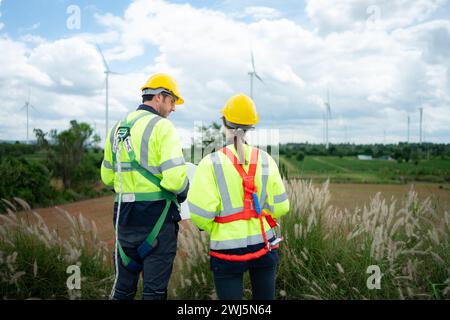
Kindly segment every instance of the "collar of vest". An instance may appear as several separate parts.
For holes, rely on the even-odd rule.
[[[144,110],[152,113],[156,115],[161,116],[153,107],[143,104],[142,104],[137,108],[137,112],[139,110]]]

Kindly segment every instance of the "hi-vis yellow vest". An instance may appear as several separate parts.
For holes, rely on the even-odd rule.
[[[212,250],[219,250],[243,248],[264,242],[259,219],[238,220],[227,223],[216,223],[214,220],[216,216],[222,217],[242,211],[244,194],[242,179],[233,164],[223,152],[215,152],[205,157],[199,164],[188,193],[188,203],[192,222],[201,229],[210,233],[210,246]],[[276,164],[272,157],[263,151],[259,150],[260,155],[258,161],[255,177],[255,183],[257,190],[257,196],[262,210],[266,213],[271,214],[273,218],[277,218],[289,212],[289,202],[284,185]],[[275,235],[264,218],[264,227],[268,240]],[[252,147],[244,144],[245,158],[249,161]],[[236,155],[236,151],[233,145],[226,146]],[[244,170],[248,172],[248,165],[243,165]]]
[[[162,180],[160,185],[165,189],[175,194],[179,194],[184,191],[188,184],[185,161],[183,155],[179,136],[173,125],[169,120],[144,110],[139,110],[129,114],[126,119],[130,121],[142,115],[131,128],[131,139],[132,145],[136,158],[140,165]],[[129,157],[125,148],[122,148],[120,155],[121,162],[123,202],[130,202],[139,201],[139,195],[142,194],[161,191],[160,188],[150,182],[131,166]],[[104,158],[101,168],[101,177],[103,182],[107,185],[113,186],[117,194],[119,191],[119,183],[117,163],[113,169],[112,150],[114,135],[119,124],[118,122],[112,129],[108,135],[105,145]],[[142,116],[145,112],[146,116]]]

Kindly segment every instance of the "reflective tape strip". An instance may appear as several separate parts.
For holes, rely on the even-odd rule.
[[[108,169],[112,169],[112,165],[109,161],[105,160],[103,160],[103,166]]]
[[[202,217],[207,219],[211,219],[215,218],[216,214],[216,212],[213,212],[207,211],[203,209],[188,201],[188,206],[191,213]]]
[[[111,130],[110,135],[110,139],[111,149],[113,148],[114,142],[114,138],[115,132],[117,128],[117,127],[119,124],[119,122],[117,122],[113,127]]]
[[[287,193],[285,193],[278,195],[274,196],[274,203],[277,204],[275,203],[280,203],[288,199],[288,197]]]
[[[181,188],[176,191],[172,192],[175,193],[177,195],[182,193],[186,188],[188,184],[189,181],[187,177],[186,177]]]
[[[175,167],[180,166],[185,164],[185,161],[183,157],[178,157],[180,158],[176,158],[165,161],[162,164],[161,162],[160,168],[161,172],[171,169]]]
[[[229,249],[244,248],[248,246],[257,244],[264,243],[264,240],[262,234],[259,235],[251,236],[241,239],[237,239],[218,241],[211,240],[210,242],[210,246],[212,250],[222,250]],[[274,233],[271,229],[266,232],[267,239],[272,239],[270,238],[274,237]]]
[[[262,179],[261,192],[260,203],[265,203],[267,199],[267,185],[269,174],[269,169],[268,156],[266,152],[260,151],[262,170]]]
[[[274,211],[274,206],[270,205],[266,202],[262,208],[261,209],[261,210],[268,209],[272,214]]]
[[[122,169],[127,168],[131,168],[132,166],[133,165],[129,162],[121,162],[121,167]],[[116,163],[116,170],[118,167],[118,163]]]
[[[121,171],[124,172],[128,172],[133,171],[135,170],[130,162],[121,162]],[[118,170],[118,163],[116,163],[114,169],[115,172],[119,171]]]
[[[219,156],[219,152],[215,152],[211,154],[211,159],[216,179],[218,185],[223,207],[223,211],[228,212],[229,212],[233,209],[224,174],[221,162]]]
[[[224,217],[241,212],[245,209],[242,207],[238,207],[240,208],[233,208],[227,211],[224,210],[219,213],[220,218],[221,217]]]
[[[152,132],[156,124],[161,120],[162,120],[162,117],[158,116],[156,116],[150,120],[147,125],[142,136],[141,142],[140,161],[141,166],[148,170],[149,171],[154,174],[160,174],[161,172],[159,167],[153,167],[148,165],[148,150],[150,138],[152,134]]]

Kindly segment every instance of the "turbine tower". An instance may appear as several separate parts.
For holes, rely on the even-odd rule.
[[[408,113],[407,120],[407,142],[409,145],[410,141],[410,116]]]
[[[99,46],[97,44],[97,48],[100,54],[101,55],[105,70],[104,69],[105,77],[105,85],[106,89],[105,100],[105,139],[107,138],[109,126],[109,76],[110,74],[114,75],[118,75],[120,73],[118,73],[111,71],[103,54]]]
[[[419,108],[420,114],[420,143],[422,143],[422,130],[423,114],[423,108],[421,108],[423,107]]]
[[[247,74],[250,76],[250,96],[253,101],[253,77],[255,77],[260,81],[263,83],[265,83],[264,82],[261,77],[257,74],[255,66],[254,59],[253,51],[251,51],[251,57],[252,67],[252,71]]]
[[[330,148],[329,147],[329,121],[331,117],[331,110],[329,93],[329,89],[327,89],[327,100],[325,103],[326,110],[325,111],[325,131],[326,129],[325,135],[326,139],[325,143],[326,145],[326,149]]]
[[[29,142],[29,124],[30,108],[32,108],[35,110],[36,110],[32,104],[30,102],[30,89],[28,92],[28,97],[24,105],[20,110],[21,111],[25,109],[26,109],[26,144],[30,143]]]

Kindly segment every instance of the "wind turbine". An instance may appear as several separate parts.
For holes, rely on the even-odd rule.
[[[410,116],[408,113],[407,118],[407,143],[411,142],[410,141]]]
[[[257,74],[255,66],[254,59],[253,51],[251,51],[251,57],[252,67],[252,71],[247,74],[250,76],[250,96],[252,99],[253,101],[253,77],[255,77],[260,81],[263,83],[265,83],[264,82],[261,77]]]
[[[109,119],[109,76],[110,74],[114,75],[118,75],[120,73],[118,73],[111,71],[103,54],[102,51],[98,45],[97,44],[97,48],[100,54],[101,55],[105,70],[104,69],[105,77],[105,85],[106,89],[105,100],[105,140],[108,134],[109,124],[108,125]]]
[[[329,89],[327,89],[327,101],[324,103],[326,108],[325,113],[325,129],[326,145],[326,149],[330,148],[329,147],[329,121],[331,117],[331,110],[329,93]]]
[[[420,109],[419,107],[420,115],[420,143],[422,143],[422,130],[423,114],[423,107],[421,107]]]
[[[28,90],[28,97],[24,105],[20,110],[21,111],[25,109],[26,109],[26,113],[27,119],[26,123],[27,125],[26,142],[28,145],[29,141],[29,122],[30,108],[32,108],[35,110],[36,110],[32,104],[30,102],[30,90]]]

